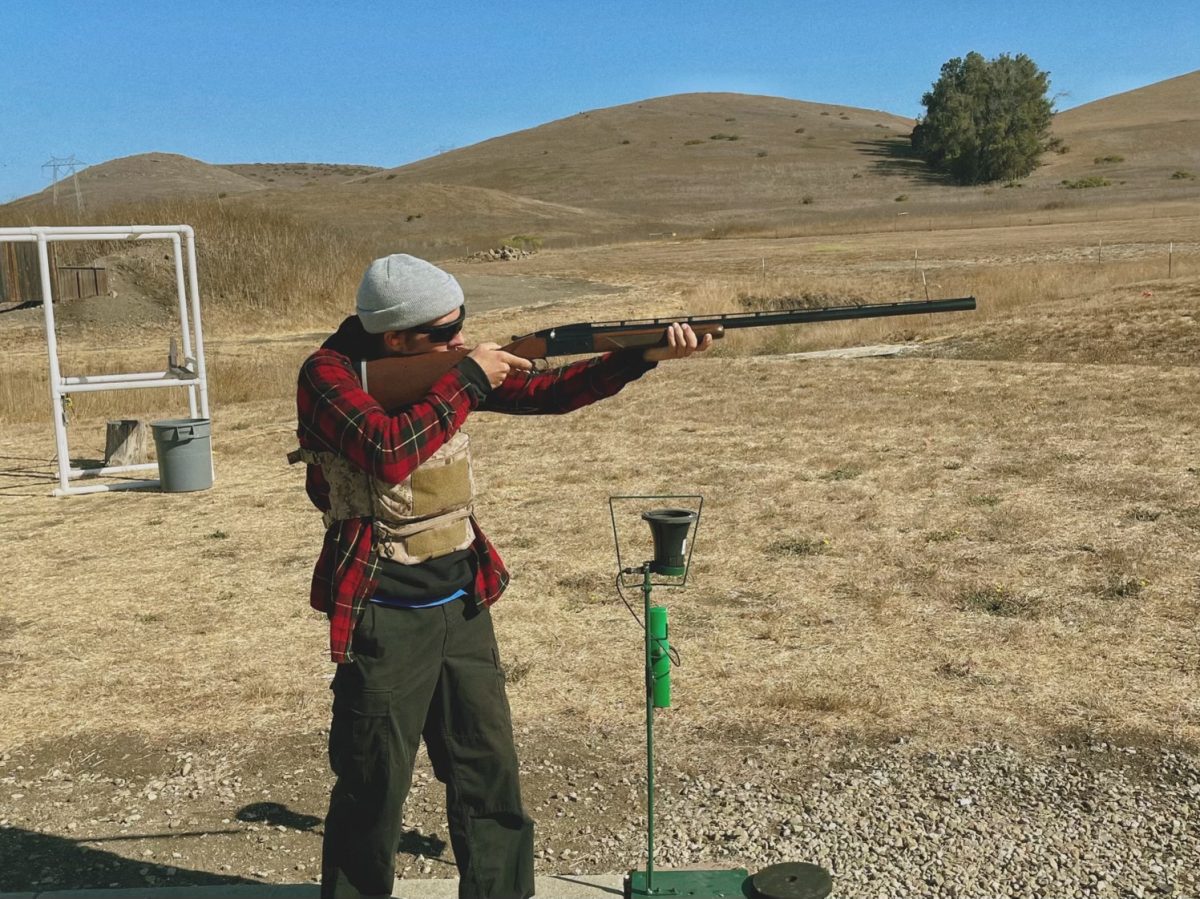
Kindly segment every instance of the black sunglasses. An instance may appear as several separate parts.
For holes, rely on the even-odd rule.
[[[466,315],[465,304],[460,306],[458,317],[453,321],[439,325],[428,325],[414,326],[408,330],[415,333],[427,335],[431,342],[440,343],[448,342],[462,330]]]

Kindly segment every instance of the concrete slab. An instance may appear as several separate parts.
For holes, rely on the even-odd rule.
[[[783,358],[794,359],[846,359],[902,355],[920,350],[921,346],[917,344],[895,344],[891,345],[877,345],[853,347],[818,351],[784,354]]]
[[[177,887],[161,886],[131,889],[56,890],[41,892],[0,893],[0,899],[319,899],[319,887],[315,884],[239,884],[233,885]],[[609,899],[623,895],[623,875],[549,875],[536,879],[536,899]],[[393,899],[458,899],[458,879],[448,879],[396,879],[393,888]]]
[[[608,899],[623,896],[623,875],[607,875],[597,876],[549,875],[535,879],[536,899]],[[458,899],[458,879],[440,880],[411,880],[396,881],[393,890],[394,899]]]

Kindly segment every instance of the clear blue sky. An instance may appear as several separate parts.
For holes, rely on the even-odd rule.
[[[496,3],[219,0],[90,2],[59,0],[0,0],[0,203],[48,185],[47,159],[72,154],[88,164],[151,150],[178,153],[213,163],[287,161],[361,163],[389,167],[587,110],[680,92],[731,91],[858,106],[914,117],[942,62],[975,49],[986,56],[1024,52],[1049,73],[1060,110],[1200,68],[1200,1],[1145,3],[1062,0],[775,3],[768,0],[616,0]]]

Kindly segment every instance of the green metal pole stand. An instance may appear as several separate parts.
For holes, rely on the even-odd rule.
[[[645,636],[645,672],[647,751],[647,865],[645,873],[645,883],[648,896],[653,885],[654,845],[654,758],[653,725],[654,721],[652,640],[650,625],[651,567],[648,562],[643,565],[643,585]]]
[[[625,897],[690,897],[694,899],[741,899],[748,894],[749,875],[746,869],[716,870],[654,871],[654,743],[653,734],[655,704],[666,705],[670,700],[663,701],[664,689],[669,691],[669,681],[660,676],[656,669],[668,666],[665,609],[652,616],[657,626],[652,628],[651,597],[651,563],[647,562],[642,567],[645,633],[645,675],[647,751],[647,846],[646,869],[630,871],[625,882]]]

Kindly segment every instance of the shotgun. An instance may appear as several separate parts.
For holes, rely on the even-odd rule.
[[[511,354],[532,360],[665,345],[665,329],[674,322],[690,324],[700,341],[709,333],[716,339],[723,337],[726,330],[890,316],[966,311],[976,309],[975,297],[814,308],[808,308],[603,322],[583,322],[548,328],[513,338],[503,349]],[[363,386],[385,409],[394,410],[417,401],[425,396],[434,383],[468,354],[468,348],[391,357],[363,362]]]

